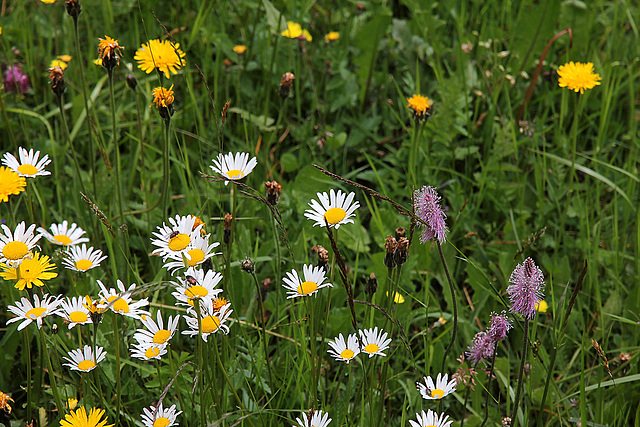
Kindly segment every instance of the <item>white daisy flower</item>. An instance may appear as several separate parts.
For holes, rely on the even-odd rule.
[[[72,297],[61,301],[61,305],[60,310],[57,314],[65,320],[65,323],[68,323],[68,329],[72,329],[74,326],[78,325],[91,324],[92,322],[89,311],[84,304],[85,299],[81,297]]]
[[[23,177],[32,177],[48,175],[52,173],[44,169],[51,161],[47,155],[44,155],[43,158],[38,161],[40,151],[35,151],[31,149],[28,151],[22,147],[19,147],[19,160],[10,153],[5,153],[2,163]]]
[[[7,324],[19,321],[23,321],[18,327],[18,331],[23,329],[34,321],[36,321],[39,330],[42,326],[43,318],[49,315],[57,314],[59,309],[57,307],[61,302],[60,300],[61,296],[52,297],[48,294],[44,294],[41,301],[37,294],[34,294],[34,305],[26,297],[22,297],[20,301],[16,301],[15,306],[8,306],[8,310],[17,316],[8,320]]]
[[[144,408],[141,416],[143,423],[146,427],[171,427],[178,424],[176,421],[177,416],[183,412],[175,410],[177,409],[175,404],[168,408],[164,408],[161,402],[157,408],[153,405],[148,408]]]
[[[167,329],[164,329],[164,323],[161,312],[157,311],[157,322],[150,316],[144,316],[142,319],[142,323],[148,329],[138,329],[133,338],[140,342],[152,343],[158,345],[166,345],[176,332],[180,315],[173,316],[169,316],[167,324]]]
[[[131,284],[129,288],[125,289],[124,285],[121,280],[117,280],[117,285],[119,292],[113,288],[107,289],[100,280],[96,280],[101,290],[99,296],[101,299],[101,304],[106,304],[114,312],[132,318],[141,319],[143,315],[151,315],[148,311],[140,309],[142,307],[147,306],[148,302],[147,298],[142,299],[134,303],[131,296],[136,287],[135,283]]]
[[[131,356],[143,360],[149,360],[154,359],[158,360],[167,353],[166,345],[157,345],[151,342],[144,341],[133,345],[133,349],[131,351]]]
[[[71,246],[86,242],[89,242],[89,239],[81,236],[85,234],[85,231],[74,223],[71,224],[71,227],[68,226],[68,222],[65,220],[60,224],[52,224],[50,228],[51,233],[42,227],[40,227],[36,230],[41,233],[47,240],[54,244],[62,246]]]
[[[63,366],[68,366],[71,370],[75,370],[85,372],[89,372],[95,368],[101,361],[105,359],[106,353],[103,349],[103,347],[96,347],[95,356],[94,355],[93,346],[85,345],[83,349],[72,350],[68,352],[69,357],[62,357],[71,363],[64,363]]]
[[[100,249],[95,249],[92,247],[87,248],[83,242],[82,246],[70,246],[63,256],[63,265],[69,269],[76,271],[85,272],[91,269],[99,266],[101,262],[107,258]]]
[[[229,327],[223,323],[225,323],[233,311],[229,308],[232,304],[228,303],[223,306],[216,312],[213,306],[213,301],[205,300],[201,306],[202,310],[201,320],[202,334],[202,338],[206,343],[208,335],[221,331],[225,334],[229,334]],[[181,332],[185,335],[196,336],[199,334],[198,325],[198,319],[196,314],[194,312],[193,317],[185,316],[184,317],[190,329]]]
[[[254,157],[249,160],[249,153],[237,152],[234,159],[233,153],[229,153],[224,156],[221,152],[216,159],[213,159],[214,165],[210,165],[210,167],[213,171],[225,176],[227,178],[233,180],[238,180],[243,178],[253,170],[257,164],[256,158]],[[225,179],[225,185],[229,185],[229,181]]]
[[[4,233],[0,233],[0,263],[6,263],[13,268],[17,267],[25,257],[27,257],[36,245],[42,235],[33,233],[36,228],[35,224],[30,225],[27,230],[24,220],[17,225],[13,233],[7,225],[3,224],[1,226]]]
[[[189,307],[194,307],[194,299],[199,299],[202,301],[211,300],[221,293],[223,289],[215,289],[223,277],[220,273],[209,270],[206,273],[202,270],[191,267],[184,272],[185,278],[177,277],[178,282],[172,282],[176,287],[176,291],[171,294],[178,300],[177,304],[183,305]]]
[[[309,203],[310,209],[305,210],[304,216],[309,219],[315,222],[313,226],[326,226],[325,221],[332,227],[338,229],[340,225],[355,222],[350,218],[355,216],[354,211],[360,206],[358,201],[352,202],[356,194],[352,192],[347,195],[340,190],[336,192],[331,188],[329,195],[325,192],[316,194],[320,203],[313,198]]]
[[[416,385],[418,390],[424,399],[440,399],[454,392],[457,384],[454,378],[448,381],[448,374],[445,373],[443,377],[441,373],[438,373],[435,383],[430,376],[424,376],[424,383],[416,382]]]
[[[219,255],[222,253],[212,251],[221,244],[218,242],[209,243],[209,235],[202,236],[198,235],[192,235],[191,243],[186,247],[184,251],[177,254],[170,254],[167,258],[172,260],[164,263],[164,267],[171,272],[173,270],[172,274],[179,269],[198,266],[215,255]]]
[[[362,330],[359,331],[361,338],[363,347],[362,351],[368,353],[370,358],[375,355],[386,356],[386,354],[382,352],[387,349],[392,340],[387,338],[387,333],[382,330],[378,331],[378,327]]]
[[[168,219],[170,226],[165,223],[157,227],[157,231],[152,233],[156,237],[151,240],[153,245],[159,247],[152,252],[152,255],[157,255],[162,257],[164,261],[173,256],[182,259],[183,254],[186,255],[190,248],[189,246],[196,235],[200,237],[200,230],[204,224],[196,225],[196,217],[192,215],[184,216],[176,215],[175,219],[171,218]]]
[[[453,421],[448,421],[449,416],[443,413],[438,416],[437,413],[429,409],[426,414],[423,410],[420,415],[416,413],[417,421],[409,420],[411,427],[450,427]]]
[[[326,287],[333,287],[332,283],[322,283],[326,280],[324,268],[311,265],[303,265],[304,282],[302,281],[295,269],[286,273],[287,277],[283,277],[283,287],[289,290],[287,293],[287,299],[298,297],[310,296],[316,294],[319,289]]]
[[[333,341],[329,341],[328,344],[331,348],[327,352],[338,361],[343,361],[348,363],[357,356],[360,352],[357,336],[354,334],[349,335],[346,342],[341,332]]]
[[[296,418],[296,423],[297,421],[299,427],[327,427],[332,420],[327,413],[321,410],[313,411],[313,414],[309,419],[306,413],[302,413],[303,420]]]

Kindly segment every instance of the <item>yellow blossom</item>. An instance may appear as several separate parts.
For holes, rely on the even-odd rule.
[[[584,64],[579,62],[575,63],[572,61],[559,67],[557,72],[559,76],[558,83],[560,87],[565,87],[576,92],[584,93],[584,89],[590,89],[600,84],[601,77],[598,74],[594,73],[593,67],[593,63],[589,62]]]

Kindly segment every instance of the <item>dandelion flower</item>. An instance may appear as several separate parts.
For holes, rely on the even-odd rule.
[[[49,280],[58,276],[58,273],[54,272],[55,264],[50,262],[50,258],[45,255],[40,256],[39,252],[34,252],[32,257],[25,257],[20,264],[13,269],[5,264],[0,266],[3,271],[0,276],[7,280],[16,280],[15,287],[20,290],[27,288],[31,288],[34,286],[40,287],[44,286],[43,280]]]
[[[545,300],[541,300],[537,302],[536,301],[535,307],[538,312],[542,313],[546,313],[548,310],[548,304]]]
[[[211,300],[205,300],[201,306],[202,312],[201,316],[202,338],[207,343],[207,337],[211,334],[220,331],[225,334],[228,334],[230,328],[225,324],[233,310],[230,309],[231,304],[229,303],[220,308],[217,312],[215,311]],[[193,317],[187,316],[183,316],[189,326],[189,330],[182,331],[183,335],[198,336],[199,334],[198,321],[198,316],[194,315]]]
[[[9,168],[3,167],[5,166],[0,166],[0,202],[8,202],[9,195],[16,195],[20,193],[25,190],[26,184],[26,179],[15,172]]]
[[[425,244],[429,239],[436,238],[441,243],[446,242],[446,234],[448,230],[445,221],[446,216],[440,204],[440,197],[434,188],[429,186],[424,186],[419,190],[415,190],[414,195],[414,200],[416,216],[422,220],[419,224],[422,230],[420,241]]]
[[[74,413],[73,411],[65,415],[65,419],[60,421],[60,427],[112,427],[113,424],[107,426],[107,419],[101,420],[105,413],[104,409],[94,408],[91,409],[88,416],[85,407],[80,407]]]
[[[424,383],[420,382],[415,382],[418,390],[424,399],[430,400],[435,399],[440,399],[452,393],[456,390],[456,383],[455,378],[448,382],[448,374],[445,373],[443,377],[441,373],[438,373],[435,383],[430,376],[424,376]]]
[[[63,265],[69,269],[81,272],[85,272],[91,269],[99,266],[101,262],[107,258],[107,255],[103,256],[103,252],[99,249],[94,250],[94,248],[90,246],[87,250],[86,244],[83,243],[82,246],[70,246],[63,256]]]
[[[321,410],[313,411],[313,415],[309,418],[306,413],[303,412],[302,415],[303,419],[297,418],[296,417],[296,421],[299,425],[295,427],[327,427],[332,420],[332,418],[330,418],[328,413]]]
[[[330,227],[334,227],[337,229],[342,225],[349,223],[355,223],[351,217],[355,216],[355,210],[360,206],[358,201],[353,202],[356,194],[352,192],[347,195],[340,190],[336,191],[331,189],[329,193],[324,192],[322,193],[318,192],[317,196],[320,203],[313,198],[309,203],[310,209],[305,210],[304,215],[307,218],[315,222],[313,226],[317,226],[324,227],[328,223]]]
[[[594,73],[593,67],[593,63],[584,63],[570,61],[570,62],[560,66],[557,72],[559,76],[558,83],[560,87],[565,87],[576,92],[583,94],[585,89],[591,89],[597,85],[600,85],[601,78],[598,74]]]
[[[229,153],[224,156],[221,152],[216,159],[213,159],[214,165],[210,165],[210,167],[213,171],[225,176],[227,178],[231,180],[238,180],[243,178],[250,173],[251,173],[257,164],[256,158],[254,157],[249,160],[249,153],[237,152],[234,157],[233,153]],[[225,180],[225,185],[228,185],[229,181]]]
[[[109,308],[114,312],[129,317],[137,319],[141,319],[143,315],[150,315],[150,313],[140,308],[149,305],[147,298],[142,299],[134,303],[131,296],[136,287],[135,283],[131,284],[128,289],[125,289],[123,282],[121,280],[117,280],[117,285],[119,292],[113,288],[107,289],[100,280],[96,280],[101,290],[99,294],[101,300],[101,304],[109,305]]]
[[[151,316],[147,316],[142,319],[142,323],[148,329],[138,329],[133,338],[141,343],[144,342],[152,343],[158,345],[166,345],[176,332],[180,315],[173,316],[169,316],[167,324],[167,329],[164,328],[164,323],[161,312],[157,311],[157,323]]]
[[[282,32],[281,35],[292,39],[299,38],[302,34],[302,28],[300,24],[292,21],[287,21],[287,29]]]
[[[63,318],[68,325],[68,329],[71,329],[77,325],[91,324],[92,322],[89,309],[84,305],[84,297],[72,297],[61,301],[61,306],[58,315]]]
[[[328,344],[331,348],[327,352],[338,361],[342,361],[348,363],[358,355],[360,352],[356,334],[349,335],[346,341],[341,333],[333,341],[329,341]]]
[[[370,358],[375,355],[386,356],[386,354],[382,352],[387,349],[392,340],[387,338],[387,333],[382,330],[378,331],[377,326],[376,328],[361,330],[359,331],[363,347],[362,351],[368,353]]]
[[[427,413],[422,410],[421,414],[416,413],[417,421],[409,420],[411,427],[450,427],[454,421],[448,421],[448,416],[443,413],[438,416],[437,413],[429,409]]]
[[[299,277],[298,273],[295,269],[286,273],[286,277],[283,277],[283,286],[288,290],[287,295],[287,299],[299,297],[311,296],[317,293],[319,289],[326,287],[333,287],[332,283],[322,283],[326,280],[324,268],[311,265],[303,265],[303,269],[304,281]]]
[[[237,45],[233,47],[233,51],[239,55],[241,55],[245,53],[247,49],[247,46],[243,45]]]
[[[67,366],[72,370],[75,370],[85,372],[89,372],[95,368],[101,361],[105,359],[106,353],[102,347],[96,347],[95,356],[94,355],[93,346],[85,345],[83,349],[72,350],[68,352],[69,357],[62,357],[69,362],[62,365]]]
[[[209,235],[201,236],[202,235],[193,234],[191,242],[184,252],[177,254],[170,254],[168,258],[172,261],[165,262],[164,267],[171,272],[176,270],[200,265],[207,260],[216,255],[220,255],[220,252],[214,252],[214,249],[221,244],[218,242],[209,243]]]
[[[133,349],[131,352],[131,356],[142,360],[149,360],[154,359],[158,360],[167,353],[166,345],[158,345],[151,342],[143,341],[133,345]]]
[[[222,290],[215,287],[220,283],[223,278],[221,274],[212,270],[205,271],[191,267],[183,274],[185,278],[177,277],[178,282],[173,282],[176,287],[176,291],[171,294],[178,300],[178,304],[190,307],[194,307],[194,298],[202,301],[214,299]]]
[[[185,54],[180,48],[180,44],[164,40],[162,41],[154,39],[143,45],[137,51],[134,58],[138,63],[138,68],[144,71],[148,74],[152,72],[156,68],[163,73],[168,80],[171,76],[171,73],[175,75],[179,69],[186,65]]]
[[[431,109],[432,103],[427,96],[425,97],[419,94],[415,94],[411,98],[407,98],[408,108],[412,110],[414,117],[418,119],[424,119],[428,118],[431,114]]]
[[[74,223],[71,224],[71,227],[68,226],[68,222],[65,220],[59,224],[52,224],[50,228],[51,233],[42,227],[40,227],[36,230],[41,233],[48,241],[54,244],[64,246],[71,246],[90,241],[87,237],[82,237],[86,232]]]
[[[195,217],[190,215],[184,216],[176,215],[176,217],[168,219],[170,226],[165,223],[157,227],[157,231],[152,233],[155,239],[152,238],[151,243],[158,248],[152,252],[152,255],[157,255],[162,257],[165,262],[170,257],[182,259],[182,255],[186,255],[190,248],[189,246],[195,235],[199,235],[201,227],[195,226]]]
[[[45,170],[45,166],[52,162],[46,154],[39,162],[38,159],[41,151],[28,150],[29,151],[19,146],[19,160],[10,153],[5,153],[2,163],[23,177],[32,177],[49,175],[52,173]]]
[[[510,311],[521,315],[526,319],[533,319],[536,313],[536,303],[543,299],[544,276],[540,269],[531,258],[527,258],[524,262],[516,266],[511,275],[509,281],[512,284],[506,289],[512,305]]]
[[[328,43],[338,40],[340,38],[340,34],[338,32],[332,31],[325,35],[324,38],[325,42]]]
[[[7,324],[19,321],[23,321],[18,327],[18,331],[20,331],[33,322],[36,321],[38,329],[42,328],[42,322],[44,317],[58,313],[58,306],[61,302],[60,300],[61,296],[53,297],[48,294],[44,294],[41,301],[37,294],[34,294],[34,304],[32,304],[30,300],[25,297],[21,297],[21,301],[16,301],[14,306],[8,306],[8,310],[17,316],[8,320]]]
[[[26,225],[22,220],[17,226],[13,233],[7,225],[3,224],[1,226],[4,233],[0,233],[0,263],[6,262],[11,266],[16,266],[28,255],[36,245],[41,236],[40,234],[34,234],[35,224],[31,225],[25,231]]]
[[[153,405],[148,408],[144,408],[141,416],[143,423],[146,427],[171,427],[179,424],[175,422],[177,417],[183,411],[178,411],[175,404],[168,408],[164,408],[161,402],[158,407]]]
[[[152,94],[153,98],[152,105],[155,105],[158,109],[163,108],[168,108],[175,101],[173,87],[175,86],[172,84],[170,88],[166,89],[163,87],[157,87],[152,90]]]

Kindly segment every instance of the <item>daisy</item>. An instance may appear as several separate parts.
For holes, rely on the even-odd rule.
[[[21,301],[16,301],[15,306],[9,306],[8,310],[17,316],[8,320],[7,324],[19,321],[23,321],[18,327],[18,332],[36,320],[38,329],[42,328],[42,321],[44,317],[58,313],[58,306],[61,302],[60,300],[61,296],[53,297],[48,294],[44,294],[41,301],[37,294],[34,294],[34,305],[26,297],[22,297]]]
[[[429,409],[426,414],[423,410],[420,415],[416,413],[417,421],[409,420],[411,427],[450,427],[453,421],[447,421],[449,417],[443,413],[439,416],[433,411]]]
[[[4,233],[0,233],[0,263],[6,263],[12,266],[19,264],[31,251],[36,245],[41,236],[40,234],[34,234],[35,224],[30,225],[28,229],[25,229],[27,224],[23,221],[17,225],[13,233],[7,225],[3,224],[1,226]]]
[[[583,63],[571,61],[559,67],[557,72],[559,76],[558,83],[560,87],[565,87],[576,92],[583,94],[585,89],[590,89],[600,84],[601,77],[593,71],[593,63]]]
[[[212,301],[205,301],[202,305],[202,315],[201,320],[202,338],[206,343],[208,335],[221,331],[225,334],[229,334],[229,327],[223,323],[225,323],[233,311],[230,308],[231,304],[229,303],[220,308],[219,312],[215,312],[212,306]],[[185,319],[190,329],[181,332],[185,335],[196,336],[199,334],[198,321],[197,315],[194,314],[194,317],[184,316]]]
[[[9,168],[0,165],[0,202],[8,202],[10,195],[17,195],[24,191],[26,186],[26,179]]]
[[[52,224],[50,228],[51,233],[42,227],[38,227],[37,231],[43,235],[47,240],[54,244],[64,246],[71,246],[90,241],[85,237],[81,237],[86,233],[83,229],[79,227],[73,222],[69,228],[68,223],[65,219],[61,224]]]
[[[375,328],[362,330],[359,331],[363,347],[362,351],[368,353],[370,358],[376,355],[387,356],[382,350],[386,350],[391,342],[391,339],[387,339],[387,333],[380,330],[378,333],[378,329],[376,326]]]
[[[71,370],[75,370],[85,372],[89,372],[95,368],[101,361],[105,359],[106,353],[102,347],[96,347],[95,355],[92,347],[86,344],[83,349],[72,350],[68,352],[69,357],[62,357],[71,363],[64,363],[63,366],[68,366]]]
[[[443,377],[441,373],[438,373],[435,383],[430,376],[424,376],[424,383],[420,382],[415,382],[418,390],[424,399],[430,400],[435,399],[440,399],[452,393],[456,390],[456,383],[455,379],[448,381],[448,374],[445,373]]]
[[[213,159],[214,165],[210,165],[210,167],[213,171],[225,176],[227,178],[231,180],[238,180],[243,178],[253,170],[257,164],[256,158],[254,157],[249,160],[249,153],[237,152],[234,157],[233,153],[229,153],[224,156],[221,152],[216,159]],[[225,179],[225,185],[228,185],[229,181]]]
[[[65,415],[65,419],[60,421],[60,427],[112,427],[114,424],[106,425],[108,419],[101,420],[105,412],[103,409],[95,408],[91,409],[88,416],[85,407],[80,407],[80,408]]]
[[[0,275],[6,280],[16,280],[15,287],[20,290],[34,286],[42,287],[44,284],[43,280],[49,280],[58,276],[58,273],[54,272],[55,264],[50,262],[50,258],[45,255],[41,256],[38,252],[34,252],[31,257],[26,257],[17,267],[12,268],[5,264],[0,265],[0,268],[4,270]]]
[[[178,300],[178,304],[190,307],[194,306],[194,299],[198,299],[202,301],[211,300],[221,293],[223,289],[215,289],[223,277],[220,273],[209,270],[205,273],[203,270],[199,270],[193,267],[189,267],[185,273],[185,279],[178,277],[178,282],[173,282],[176,287],[176,291],[171,294]]]
[[[90,246],[87,250],[86,244],[82,243],[82,247],[76,246],[70,246],[63,256],[63,265],[69,269],[76,271],[85,272],[91,269],[99,266],[101,262],[107,258],[107,256],[103,256],[103,252]]]
[[[158,247],[152,253],[152,255],[157,255],[162,257],[164,261],[171,256],[182,258],[182,254],[188,252],[189,246],[195,235],[199,235],[201,227],[195,226],[195,217],[191,215],[184,216],[176,215],[175,219],[170,217],[168,220],[171,226],[168,226],[164,223],[157,227],[157,231],[152,233],[155,238],[152,238],[152,244]]]
[[[286,273],[287,277],[283,277],[283,287],[289,290],[287,293],[287,299],[298,297],[311,296],[317,293],[319,289],[326,287],[333,287],[332,283],[323,283],[325,280],[325,272],[324,268],[311,265],[303,265],[304,282],[302,281],[295,269]]]
[[[332,226],[338,229],[340,225],[355,222],[350,218],[355,216],[354,211],[360,206],[358,201],[352,202],[356,194],[352,192],[347,195],[340,190],[336,192],[331,188],[329,195],[325,192],[316,194],[321,203],[313,199],[309,202],[310,209],[305,210],[304,216],[310,220],[315,221],[314,226],[318,225],[323,227],[328,223],[330,227]]]
[[[177,70],[186,65],[185,54],[180,48],[180,44],[165,40],[156,40],[151,40],[147,43],[142,45],[137,51],[134,58],[138,63],[138,68],[149,74],[156,68],[165,75],[168,80],[172,74],[177,75]]]
[[[313,411],[313,415],[309,418],[306,413],[302,413],[303,419],[297,418],[296,417],[296,421],[299,427],[327,427],[332,420],[327,413],[321,410]]]
[[[158,407],[152,405],[148,408],[144,408],[141,415],[143,423],[146,427],[170,427],[179,424],[175,422],[178,415],[182,413],[182,411],[176,411],[176,406],[175,404],[168,408],[164,408],[161,402]]]
[[[145,342],[147,341],[134,344],[131,352],[131,356],[143,360],[149,360],[154,359],[158,360],[167,353],[166,345],[157,345],[151,342]]]
[[[141,319],[141,315],[150,315],[150,313],[140,308],[146,306],[148,306],[148,302],[147,298],[142,299],[134,303],[131,296],[136,287],[135,283],[131,284],[129,288],[125,290],[123,282],[119,280],[117,280],[118,293],[114,288],[107,289],[100,280],[96,280],[101,290],[99,294],[102,304],[108,304],[110,309],[114,312],[132,318]]]
[[[22,147],[19,147],[19,160],[10,153],[5,153],[2,163],[23,177],[31,177],[49,175],[52,173],[45,170],[45,166],[51,162],[51,161],[46,154],[39,162],[38,159],[41,151],[36,151],[35,154],[33,149],[28,151]]]
[[[331,348],[327,352],[338,361],[343,361],[348,363],[357,356],[360,352],[359,346],[357,340],[357,336],[354,334],[349,335],[346,342],[341,332],[338,337],[328,343]]]
[[[215,255],[219,255],[222,253],[212,251],[221,244],[218,242],[209,243],[209,235],[202,236],[194,234],[191,242],[184,252],[182,252],[178,255],[169,255],[170,262],[165,262],[164,267],[171,272],[179,269],[198,266]]]
[[[176,332],[180,315],[168,317],[167,329],[164,329],[164,323],[160,310],[157,313],[157,322],[150,316],[145,316],[142,320],[142,322],[147,329],[138,329],[133,338],[140,342],[152,343],[158,345],[166,345]]]
[[[61,308],[57,315],[63,318],[68,325],[68,329],[72,329],[74,326],[88,324],[92,323],[89,310],[84,305],[84,297],[72,297],[65,300],[61,301]]]

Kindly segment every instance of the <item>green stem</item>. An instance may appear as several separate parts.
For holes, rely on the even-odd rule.
[[[44,354],[46,359],[49,372],[49,376],[51,387],[53,393],[57,408],[58,414],[62,414],[64,410],[64,407],[61,400],[57,386],[54,372],[49,353],[45,336],[42,327],[38,328]]]
[[[204,367],[203,349],[202,326],[202,317],[200,301],[197,297],[194,301],[194,307],[196,312],[198,324],[198,337],[197,341],[198,351],[198,380],[200,399],[200,418],[201,426],[207,426],[206,421],[206,411],[204,407]]]
[[[269,381],[271,389],[274,389],[274,384],[273,377],[269,355],[268,348],[267,337],[265,329],[266,325],[265,326],[264,312],[261,288],[254,270],[251,274],[254,280],[256,287],[257,296],[259,308],[259,317],[260,325],[258,329],[259,333],[259,338],[263,345],[264,349],[264,355],[269,377]]]
[[[25,353],[26,359],[27,381],[27,404],[26,409],[27,415],[26,419],[28,423],[31,420],[32,394],[32,373],[31,356],[29,334],[27,329],[23,334]]]
[[[118,326],[118,314],[113,313],[113,324],[114,342],[115,359],[116,367],[116,379],[117,397],[116,402],[117,402],[115,418],[115,425],[119,427],[119,420],[121,408],[121,371],[119,347],[119,342],[120,332]],[[95,352],[95,346],[94,349]]]
[[[514,408],[512,416],[512,427],[517,427],[517,416],[520,403],[520,399],[522,390],[522,384],[524,380],[524,367],[526,363],[526,358],[528,346],[528,340],[529,320],[525,318],[525,322],[523,334],[523,340],[522,355],[518,377],[518,382],[516,396],[514,403]]]
[[[162,194],[161,198],[162,202],[162,206],[163,218],[168,218],[169,192],[169,172],[170,150],[170,119],[165,119],[165,125],[164,134],[165,138],[163,148],[163,177]]]
[[[457,334],[458,321],[457,304],[455,291],[455,287],[449,272],[442,249],[440,242],[436,240],[437,245],[445,273],[450,287],[453,309],[453,313],[454,321],[452,335],[451,340],[444,353],[442,363],[442,367],[441,372],[445,372],[446,359],[455,341]]]
[[[494,371],[495,367],[495,362],[497,351],[497,347],[498,343],[496,343],[496,348],[494,349],[494,353],[491,361],[491,365],[487,387],[487,394],[485,402],[485,417],[480,427],[484,427],[484,426],[488,420],[489,414],[489,405],[490,389]],[[475,371],[475,365],[474,368]]]
[[[78,181],[81,189],[83,193],[87,193],[83,183],[80,171],[79,163],[77,158],[77,154],[72,141],[70,135],[65,115],[62,95],[58,95],[58,100],[59,108],[61,116],[61,119],[65,133],[66,138],[72,153],[76,175]]]

